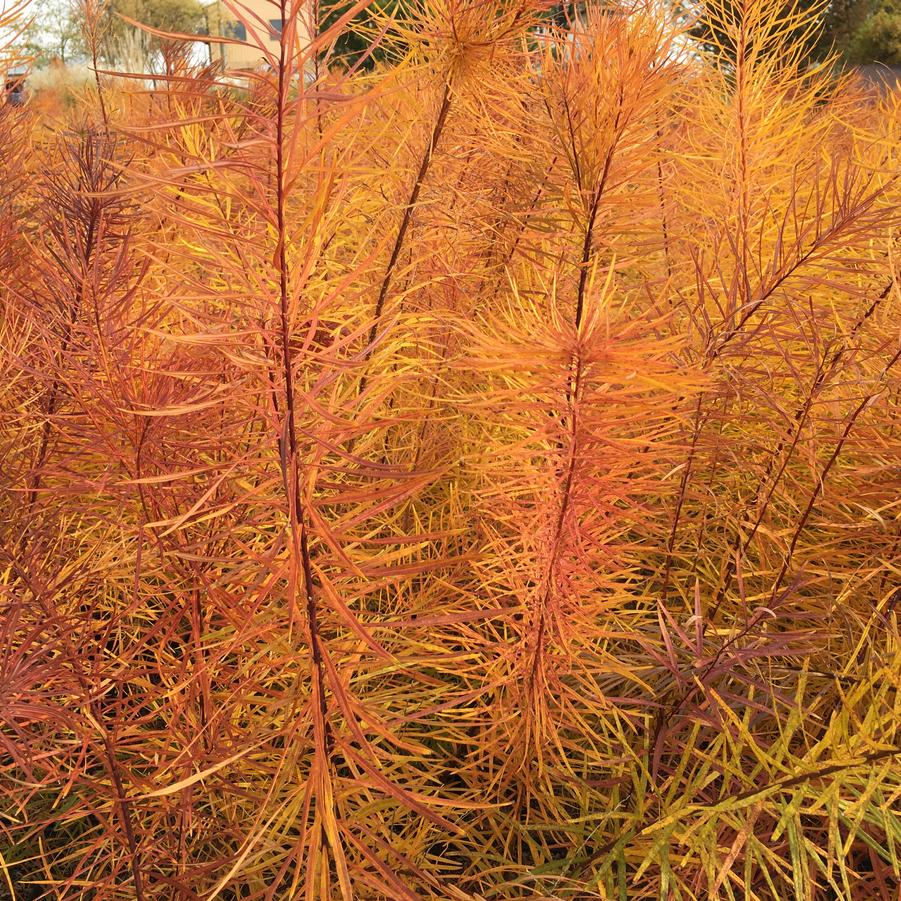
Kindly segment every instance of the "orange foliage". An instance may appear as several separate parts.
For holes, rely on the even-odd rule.
[[[372,71],[335,66],[329,48],[365,2],[307,44],[301,0],[271,0],[282,40],[266,71],[236,74],[194,66],[172,36],[158,80],[103,74],[72,104],[0,107],[0,604],[0,871],[14,897],[125,899],[891,899],[899,890],[901,479],[898,247],[900,97],[868,95],[848,79],[807,63],[796,42],[817,16],[766,0],[708,6],[728,38],[728,52],[703,54],[657,4],[590,4],[572,29],[549,25],[540,0],[415,0],[395,18],[373,11],[372,32],[389,53]],[[251,45],[266,53],[256,19],[236,4]],[[98,62],[98,4],[89,3],[87,45]]]

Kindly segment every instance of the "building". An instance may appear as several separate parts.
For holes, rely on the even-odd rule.
[[[221,0],[213,0],[205,6],[207,21],[207,28],[209,36],[230,38],[248,44],[210,42],[210,61],[221,65],[224,70],[241,70],[256,69],[264,63],[265,57],[258,44],[274,55],[278,54],[281,19],[272,17],[279,10],[270,0],[241,0],[241,5],[249,11],[246,22],[240,22]],[[298,42],[301,46],[309,40],[309,24],[302,13],[297,24]],[[254,20],[254,16],[262,20],[265,26]]]

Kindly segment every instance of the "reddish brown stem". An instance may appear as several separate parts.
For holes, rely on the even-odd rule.
[[[327,758],[330,744],[320,626],[305,517],[302,502],[296,429],[296,405],[290,342],[289,304],[290,274],[287,256],[286,195],[285,182],[284,135],[289,82],[286,77],[287,61],[284,35],[286,20],[285,0],[281,0],[282,38],[280,42],[277,87],[278,94],[276,114],[276,207],[278,241],[276,258],[278,267],[279,293],[279,321],[285,403],[284,411],[287,439],[287,450],[283,473],[289,508],[289,519],[295,551],[299,553],[309,634],[313,676],[316,682],[321,720],[325,734],[319,737],[319,752]]]
[[[445,126],[451,106],[451,94],[449,80],[445,85],[439,112],[431,133],[429,143],[422,158],[418,172],[399,227],[375,306],[373,322],[369,333],[366,351],[367,359],[378,336],[385,302],[390,288],[394,272],[412,219],[412,215],[420,194],[438,143]],[[365,375],[361,384],[361,394],[365,389],[366,379]]]

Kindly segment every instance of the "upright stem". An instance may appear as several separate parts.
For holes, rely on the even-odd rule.
[[[582,249],[576,308],[575,323],[577,330],[581,323],[584,305],[584,299],[593,251],[594,231],[597,216],[605,190],[618,140],[617,136],[607,151],[599,180],[592,195]],[[616,115],[613,126],[614,134],[618,136],[621,114],[620,110]]]
[[[669,230],[666,205],[665,182],[661,157],[663,138],[663,132],[658,117],[656,128],[658,144],[656,159],[658,197],[660,209],[663,246],[668,278],[672,278],[672,266],[670,250]]]
[[[757,504],[765,487],[769,486],[751,530],[743,541],[739,529],[736,533],[731,556],[726,566],[726,570],[714,600],[713,608],[705,620],[705,627],[713,620],[723,601],[736,568],[738,559],[746,554],[761,524],[773,495],[795,451],[813,404],[841,364],[848,349],[860,330],[871,317],[879,305],[889,294],[894,283],[893,278],[876,297],[867,309],[854,324],[846,341],[833,352],[818,370],[808,397],[795,411],[792,421],[791,441],[784,436],[778,443],[766,467],[762,478],[749,502],[744,505],[744,511]],[[788,442],[790,446],[771,484],[770,479],[777,460]]]
[[[370,355],[373,345],[379,334],[381,318],[394,273],[412,217],[413,212],[426,177],[437,145],[445,126],[451,105],[450,83],[448,79],[445,84],[439,112],[431,133],[429,143],[425,151],[409,198],[405,208],[401,222],[381,285],[374,312],[374,319],[369,333],[366,359]],[[365,389],[366,377],[364,376],[360,392]]]
[[[285,395],[284,416],[287,448],[283,448],[283,478],[289,510],[289,520],[294,558],[300,562],[311,658],[311,676],[314,704],[313,730],[316,756],[321,766],[320,777],[326,779],[332,741],[327,714],[326,689],[321,631],[304,509],[302,499],[296,428],[296,400],[291,357],[289,309],[290,273],[287,255],[286,182],[284,143],[287,100],[290,81],[286,74],[289,62],[286,58],[286,6],[289,0],[281,0],[280,9],[282,23],[277,84],[276,131],[276,171],[275,175],[277,242],[276,260],[278,268],[279,296],[279,322],[283,380]],[[339,853],[324,828],[321,839],[334,856]]]
[[[603,179],[601,185],[594,195],[590,208],[588,221],[584,237],[581,257],[575,316],[576,330],[580,326],[583,314],[584,300],[592,254],[592,248],[595,223],[603,189]],[[609,156],[604,172],[605,178],[610,157]]]
[[[562,496],[555,525],[551,554],[545,576],[545,586],[538,612],[538,631],[528,678],[529,692],[533,691],[538,669],[542,661],[542,650],[545,638],[548,607],[554,590],[554,577],[560,555],[563,536],[567,518],[572,502],[572,491],[579,455],[579,431],[578,413],[583,370],[581,354],[578,350],[575,355],[574,364],[575,370],[572,387],[567,389],[567,394],[571,415],[567,466],[562,489]]]
[[[693,419],[692,437],[688,457],[683,470],[669,536],[667,542],[665,564],[661,594],[660,605],[665,607],[667,602],[676,541],[680,523],[682,509],[687,495],[689,481],[691,477],[699,439],[706,418],[703,413],[704,394],[699,394],[696,403]]]
[[[750,203],[748,179],[748,146],[746,101],[747,71],[747,23],[742,13],[738,45],[736,53],[736,109],[739,157],[739,188],[738,247],[740,258],[736,261],[740,269],[741,288],[739,292],[740,301],[739,308],[744,308],[750,300],[750,289],[748,281],[748,236],[750,212]]]
[[[103,735],[104,748],[107,759],[107,764],[111,779],[113,783],[120,820],[125,834],[130,856],[130,866],[134,883],[136,901],[144,901],[145,897],[136,841],[129,803],[125,795],[124,786],[122,782],[115,756],[115,750],[107,730]],[[94,709],[95,717],[103,716],[99,710]]]
[[[771,592],[771,604],[775,600],[782,585],[794,555],[798,541],[806,526],[808,520],[823,489],[827,477],[838,458],[858,418],[880,392],[881,388],[870,393],[863,398],[848,419],[841,436],[817,480],[808,502],[792,536],[789,546]],[[901,346],[896,352],[884,368],[880,378],[880,382],[901,358]]]
[[[26,492],[25,508],[30,514],[42,484],[42,472],[49,450],[50,433],[52,428],[52,421],[57,409],[62,382],[60,372],[72,339],[72,332],[80,311],[84,305],[85,285],[85,278],[92,268],[95,244],[100,226],[99,221],[99,213],[93,213],[88,223],[83,254],[83,277],[73,303],[69,309],[62,340],[55,356],[54,367],[55,374],[48,391],[45,418],[42,424],[38,450],[34,466],[34,476]],[[93,189],[94,184],[86,186]]]
[[[92,55],[92,66],[103,121],[105,130],[108,132],[109,128],[109,117],[98,69],[98,57],[95,43],[93,40],[91,49]]]
[[[108,5],[109,0],[81,0],[80,7],[82,18],[82,33],[90,53],[93,73],[105,131],[109,135],[109,116],[99,72],[99,32],[102,26],[101,22],[104,15],[109,14]]]

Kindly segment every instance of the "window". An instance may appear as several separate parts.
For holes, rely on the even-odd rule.
[[[238,22],[228,23],[226,30],[226,36],[232,38],[243,41],[246,41],[247,37],[247,32],[244,23]]]
[[[269,21],[269,37],[273,40],[279,40],[282,32],[283,23],[281,19],[273,19]]]

